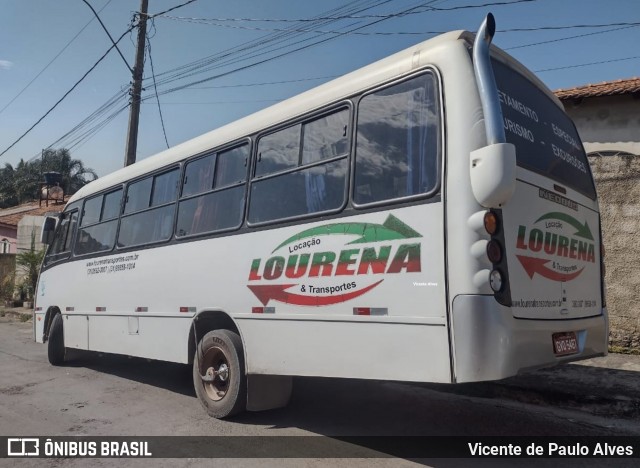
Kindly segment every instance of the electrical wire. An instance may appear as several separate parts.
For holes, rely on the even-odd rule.
[[[559,70],[589,66],[602,64],[609,63],[624,61],[636,59],[640,59],[640,56],[634,56],[630,57],[594,62],[573,65],[569,65],[560,67],[550,68],[537,70],[533,71],[536,73],[540,73]]]
[[[101,121],[94,124],[86,130],[83,130],[93,122],[105,115],[110,109],[114,109],[127,93],[120,91],[113,97],[63,136],[47,147],[50,147],[62,143],[70,149],[75,147],[79,147],[100,131],[128,107],[128,103],[118,108]],[[123,37],[134,29],[135,25],[132,23],[127,31],[116,41],[119,42]],[[348,5],[362,3],[362,0],[357,0]],[[390,0],[378,2],[375,6],[389,2]],[[345,7],[341,7],[330,11],[338,11]]]
[[[20,141],[29,133],[53,111],[75,88],[88,76],[109,53],[114,48],[113,44],[78,81],[39,119],[16,140],[3,151],[0,153],[0,157],[2,156]],[[130,29],[124,32],[116,42],[116,44],[127,34],[132,30]]]
[[[266,58],[225,72],[189,83],[171,88],[160,93],[161,95],[181,90],[194,85],[200,84],[225,76],[263,64],[291,54],[332,40],[339,36],[327,37],[312,43],[304,45],[277,55]],[[346,35],[354,31],[365,28],[397,16],[395,15],[376,20],[342,33],[342,35]],[[400,13],[412,11],[424,5],[424,1],[421,5],[405,9]]]
[[[411,15],[439,11],[449,11],[466,9],[481,8],[492,6],[504,6],[538,1],[536,0],[515,0],[510,2],[505,1],[471,5],[465,5],[447,8],[440,8],[429,6],[422,7],[422,9],[403,14],[381,15],[352,15],[330,16],[316,18],[312,19],[306,18],[299,18],[295,19],[285,18],[280,18],[276,19],[272,18],[212,18],[210,19],[202,18],[176,17],[163,14],[154,15],[154,17],[161,17],[167,19],[206,24],[211,21],[218,22],[280,22],[284,23],[291,22],[313,22],[319,20],[365,19],[385,18]]]
[[[98,14],[90,3],[86,0],[82,0],[91,10],[95,16],[98,20],[103,29],[111,41],[113,45],[116,49],[130,72],[133,74],[133,70],[116,44],[113,39],[113,38],[104,24]]]
[[[526,44],[510,47],[505,48],[504,50],[511,50],[553,43],[579,38],[596,35],[627,29],[637,27],[637,25],[633,25],[631,26],[627,26],[589,33],[571,36],[549,40]]]
[[[57,58],[61,55],[94,20],[93,18],[84,25],[76,35],[72,37],[70,41],[54,56],[36,76],[32,79],[0,110],[0,114],[8,107],[34,83],[37,79],[39,77],[47,70],[50,65],[54,63]],[[109,0],[98,12],[99,13],[103,11],[111,2],[113,0]]]
[[[157,103],[158,110],[160,118],[162,129],[165,141],[167,148],[171,147],[168,142],[164,121],[161,107],[160,100],[158,94],[156,82],[155,73],[151,51],[150,37],[147,34],[147,50],[152,73],[154,89]]]

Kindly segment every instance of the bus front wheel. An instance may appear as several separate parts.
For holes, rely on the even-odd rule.
[[[215,330],[207,333],[202,339],[197,347],[193,365],[193,376],[195,391],[201,403],[209,415],[216,418],[225,418],[246,410],[246,378],[242,343],[240,337],[235,333],[228,330]]]
[[[61,313],[56,313],[51,323],[48,341],[48,359],[50,364],[58,366],[64,364],[65,354],[64,338],[63,327],[63,321]]]

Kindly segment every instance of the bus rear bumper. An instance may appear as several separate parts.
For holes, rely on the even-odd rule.
[[[452,311],[453,339],[454,381],[459,383],[503,379],[527,370],[544,367],[550,367],[562,363],[606,355],[608,347],[608,318],[606,309],[602,309],[602,315],[593,317],[567,320],[543,320],[517,319],[513,317],[510,308],[499,305],[492,296],[462,295],[454,299]],[[554,351],[552,334],[575,331],[578,343],[578,353],[564,356],[557,356]]]

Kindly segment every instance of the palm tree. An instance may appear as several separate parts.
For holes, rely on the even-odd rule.
[[[18,203],[18,198],[15,189],[14,181],[15,173],[13,166],[9,163],[6,163],[4,168],[0,169],[0,208],[5,208],[17,205]]]
[[[40,164],[41,172],[57,172],[61,174],[62,180],[62,186],[66,195],[72,195],[82,187],[88,183],[99,178],[93,169],[85,167],[83,161],[76,159],[72,159],[68,149],[63,148],[58,150],[50,149],[44,150]]]
[[[36,198],[38,191],[40,178],[41,178],[39,169],[36,164],[29,162],[25,162],[22,158],[14,169],[13,176],[13,184],[15,193],[19,203],[24,203]]]

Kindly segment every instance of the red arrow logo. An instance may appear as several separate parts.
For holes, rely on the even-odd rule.
[[[518,255],[516,256],[531,279],[537,273],[546,278],[555,281],[571,281],[580,275],[584,269],[584,267],[572,273],[564,274],[548,268],[545,266],[550,260]]]
[[[344,302],[364,294],[380,284],[384,280],[379,281],[362,289],[342,294],[327,296],[310,296],[302,295],[286,292],[286,290],[297,285],[295,284],[269,285],[248,285],[248,287],[256,296],[265,307],[271,299],[272,300],[296,305],[313,306],[324,306]]]

